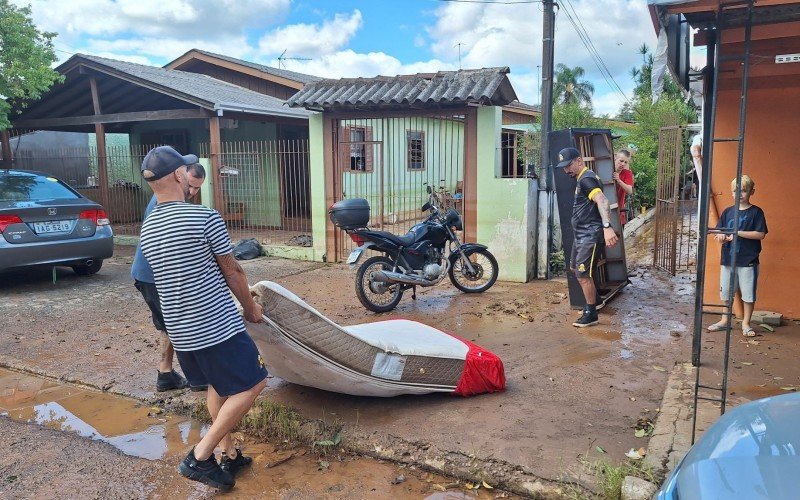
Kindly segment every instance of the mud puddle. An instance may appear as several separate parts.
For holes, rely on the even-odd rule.
[[[155,489],[150,496],[154,498],[171,498],[178,492],[189,492],[189,498],[203,498],[213,495],[215,491],[188,481],[175,472],[175,466],[207,430],[207,425],[184,416],[172,415],[130,399],[59,383],[38,377],[0,369],[0,415],[16,421],[32,423],[107,443],[129,456],[153,461]],[[306,447],[287,448],[286,445],[251,441],[237,432],[234,437],[254,460],[253,466],[238,475],[235,490],[222,496],[233,498],[391,498],[406,499],[517,498],[506,493],[396,464],[332,452],[320,456]]]

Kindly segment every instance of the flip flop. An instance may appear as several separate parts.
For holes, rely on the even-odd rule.
[[[748,328],[743,328],[742,333],[744,337],[754,337],[757,335],[756,334],[755,330],[751,327],[746,327]]]
[[[717,323],[713,323],[715,324],[712,324],[707,327],[707,331],[711,332],[724,331],[727,327],[727,325],[721,325]]]

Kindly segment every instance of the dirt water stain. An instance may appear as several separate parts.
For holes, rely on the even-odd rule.
[[[33,423],[108,443],[127,455],[153,461],[154,467],[153,480],[156,486],[151,498],[204,498],[213,494],[214,490],[190,481],[177,474],[175,466],[206,432],[208,426],[190,418],[163,413],[159,408],[147,406],[130,399],[68,385],[62,385],[47,379],[0,369],[0,415],[18,421]],[[248,456],[253,458],[253,465],[239,474],[235,488],[222,496],[233,498],[360,498],[432,499],[494,498],[497,493],[493,490],[469,491],[463,488],[464,482],[391,463],[336,453],[318,455],[303,447],[287,448],[283,445],[244,440],[242,446]],[[511,494],[504,498],[517,498]]]

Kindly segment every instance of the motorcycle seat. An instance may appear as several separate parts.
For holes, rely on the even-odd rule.
[[[414,234],[410,232],[403,236],[399,236],[393,233],[385,231],[370,231],[374,234],[380,236],[393,242],[403,247],[411,246],[414,242],[415,238]]]

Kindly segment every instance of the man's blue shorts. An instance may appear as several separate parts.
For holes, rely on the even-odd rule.
[[[247,332],[241,332],[218,344],[197,350],[191,351],[175,351],[182,369],[191,386],[211,385],[218,395],[225,397],[244,392],[252,388],[266,378],[267,372],[263,361],[255,344]]]

